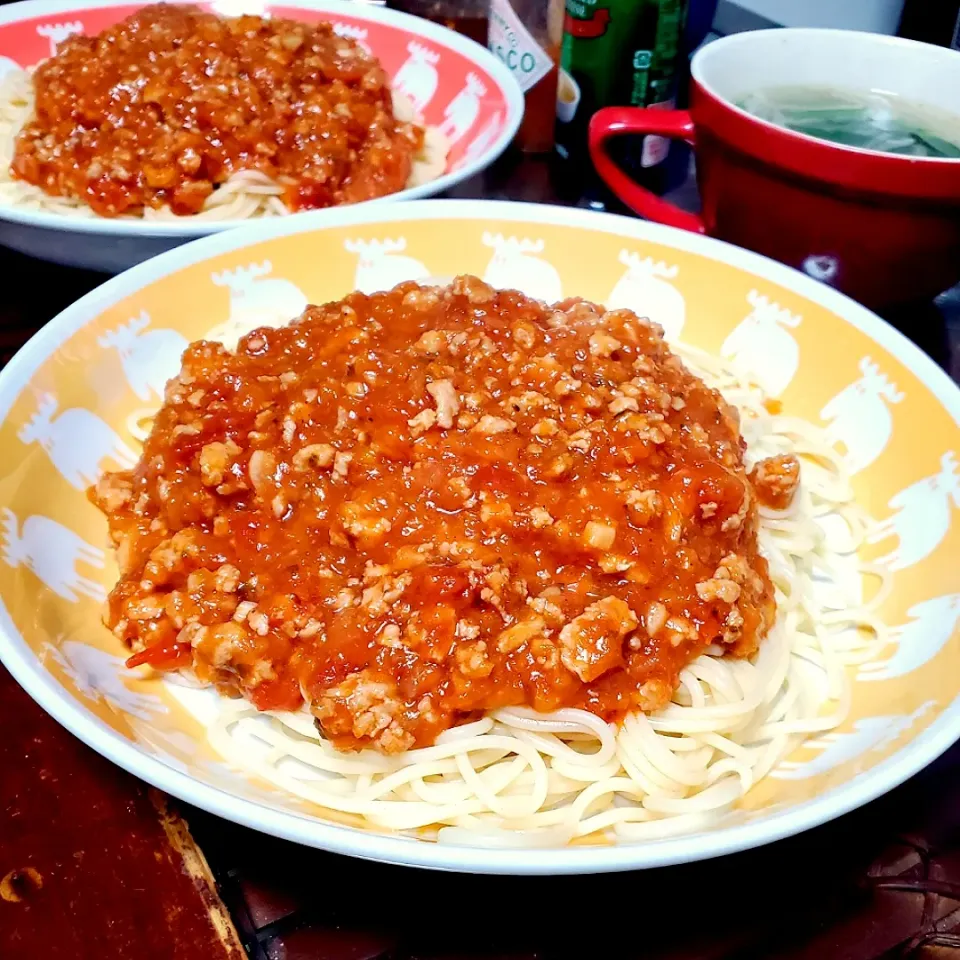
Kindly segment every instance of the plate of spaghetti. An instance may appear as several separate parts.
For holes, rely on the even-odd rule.
[[[801,831],[869,801],[929,763],[960,735],[958,699],[960,396],[948,377],[904,338],[855,303],[783,266],[713,240],[596,212],[479,201],[423,201],[387,206],[359,206],[254,224],[174,250],[114,278],[55,318],[0,374],[3,538],[0,568],[0,657],[29,694],[77,736],[136,775],[202,808],[281,837],[354,856],[443,869],[511,873],[591,872],[655,866],[733,852]]]
[[[440,192],[489,165],[509,143],[523,115],[523,98],[506,68],[485,49],[447,29],[420,19],[363,4],[321,0],[212,0],[141,3],[110,0],[77,6],[44,0],[26,0],[0,10],[0,242],[30,254],[71,265],[115,272],[180,243],[247,221],[364,202],[421,197]]]

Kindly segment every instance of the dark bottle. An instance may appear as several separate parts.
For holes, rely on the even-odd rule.
[[[558,112],[557,148],[582,175],[593,173],[587,150],[587,127],[590,117],[601,107],[615,105],[673,108],[676,104],[684,57],[683,42],[686,0],[566,0]],[[612,152],[614,159],[642,184],[660,193],[668,186],[666,165],[671,144],[661,137],[624,137],[613,141]]]
[[[900,36],[960,50],[960,2],[956,0],[906,0],[898,32]]]

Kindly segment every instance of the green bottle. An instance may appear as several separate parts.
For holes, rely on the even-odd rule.
[[[687,0],[566,0],[559,89],[557,140],[560,153],[585,171],[591,169],[587,149],[587,125],[594,112],[604,106],[623,105],[672,107],[676,102]],[[646,185],[655,187],[656,172],[666,159],[670,145],[660,137],[626,137],[614,142],[615,159]]]

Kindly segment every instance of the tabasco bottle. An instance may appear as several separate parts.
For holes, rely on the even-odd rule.
[[[488,46],[509,68],[525,93],[525,109],[523,121],[517,136],[517,144],[523,152],[540,153],[553,151],[557,93],[558,72],[564,13],[563,0],[490,0]]]
[[[608,105],[628,105],[670,108],[675,107],[681,68],[686,0],[566,0],[557,111],[558,120],[557,133],[558,150],[584,173],[592,170],[587,150],[587,126],[594,111]],[[612,142],[616,160],[636,179],[655,191],[664,187],[664,167],[671,145],[661,137],[624,137]]]

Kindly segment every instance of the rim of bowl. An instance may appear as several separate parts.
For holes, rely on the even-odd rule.
[[[907,156],[829,141],[779,125],[750,113],[719,92],[714,85],[704,79],[702,58],[706,57],[710,48],[745,46],[773,36],[793,35],[814,37],[829,36],[847,40],[854,38],[890,48],[922,48],[937,52],[947,58],[960,58],[960,50],[942,47],[914,39],[856,30],[845,30],[836,28],[800,27],[768,27],[724,36],[701,48],[691,61],[691,77],[702,89],[739,116],[766,129],[806,143],[865,158],[882,159],[887,162],[906,162],[912,165],[927,164],[946,166],[960,165],[960,158]]]
[[[262,0],[264,6],[283,6],[341,15],[345,17],[389,24],[453,50],[477,64],[495,80],[506,102],[506,115],[502,132],[478,158],[427,183],[385,196],[361,202],[363,206],[421,199],[446,190],[483,171],[501,155],[515,137],[524,116],[525,96],[507,66],[486,47],[439,24],[402,12],[354,0]],[[114,237],[183,237],[193,239],[233,229],[249,223],[249,219],[213,221],[180,220],[158,221],[73,217],[58,213],[17,208],[0,203],[0,221],[67,233],[104,235]],[[0,27],[44,15],[67,16],[87,10],[150,4],[150,0],[71,0],[20,0],[0,9]],[[327,212],[337,207],[291,213],[280,220]],[[166,0],[176,4],[188,4],[195,0]]]
[[[893,789],[934,761],[960,738],[960,694],[945,706],[940,716],[904,747],[863,774],[808,801],[737,824],[706,832],[631,844],[553,848],[491,848],[448,845],[343,826],[243,798],[176,770],[111,729],[65,692],[23,640],[0,598],[0,659],[23,688],[51,716],[90,747],[137,777],[195,806],[245,826],[307,846],[368,860],[457,872],[522,875],[586,874],[658,867],[713,858],[760,846],[805,831],[849,812]],[[71,336],[104,309],[153,282],[206,259],[279,236],[322,231],[328,227],[371,225],[406,220],[473,220],[480,224],[495,220],[556,225],[612,233],[630,241],[660,243],[751,272],[760,279],[783,286],[820,305],[868,335],[914,373],[960,426],[960,387],[911,341],[861,305],[791,268],[719,240],[644,221],[582,209],[507,201],[431,200],[378,208],[361,205],[277,220],[257,220],[229,232],[196,240],[138,265],[109,280],[68,307],[35,334],[0,373],[0,419],[5,418],[13,402],[38,367]]]

